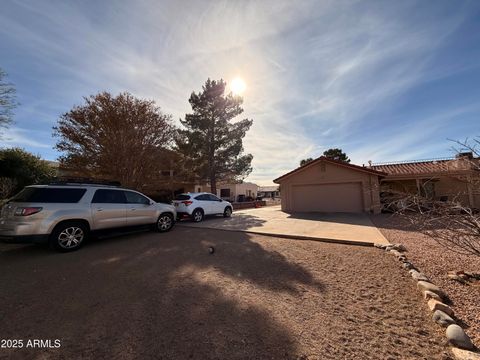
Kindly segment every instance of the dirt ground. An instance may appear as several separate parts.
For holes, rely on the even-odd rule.
[[[451,305],[456,315],[460,319],[459,323],[478,347],[480,343],[480,284],[472,285],[464,285],[458,282],[450,280],[447,275],[449,271],[469,271],[475,273],[480,273],[480,257],[462,255],[448,250],[440,245],[431,238],[416,231],[398,216],[383,214],[371,217],[373,221],[390,242],[404,244],[408,250],[407,257],[436,284],[446,291],[452,301]]]
[[[449,359],[442,332],[430,321],[430,315],[414,283],[394,258],[375,248],[283,239],[232,232],[178,227],[168,234],[143,233],[93,242],[74,253],[58,254],[41,247],[0,245],[0,330],[2,339],[59,339],[62,347],[54,349],[0,349],[0,357],[31,359],[63,358],[184,359]],[[209,255],[208,246],[214,246],[215,252]]]

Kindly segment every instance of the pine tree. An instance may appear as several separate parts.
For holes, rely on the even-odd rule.
[[[341,149],[337,148],[333,148],[325,151],[324,150],[323,156],[324,156],[331,159],[339,161],[350,162],[350,160],[346,154]]]
[[[183,156],[185,170],[193,174],[196,181],[206,182],[210,183],[212,193],[216,193],[216,186],[218,181],[236,181],[241,180],[251,172],[252,155],[243,153],[243,139],[254,121],[247,119],[234,122],[231,121],[243,112],[242,104],[244,99],[239,96],[235,96],[231,93],[225,95],[226,83],[222,80],[217,81],[208,79],[199,93],[192,92],[189,101],[192,108],[192,113],[186,114],[185,119],[180,120],[185,129],[179,130],[176,140],[177,149]]]
[[[308,159],[302,159],[300,162],[300,166],[304,166],[313,161],[315,159],[311,158],[306,158]]]

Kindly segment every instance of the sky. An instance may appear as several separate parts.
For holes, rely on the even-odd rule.
[[[0,4],[0,67],[8,73],[8,80],[15,84],[19,105],[14,114],[15,123],[3,135],[0,147],[19,146],[52,161],[59,156],[51,130],[61,114],[83,103],[83,97],[106,91],[117,93],[127,91],[139,97],[153,99],[164,111],[173,115],[176,123],[190,111],[188,99],[192,91],[199,92],[207,78],[231,80],[239,76],[245,81],[244,112],[238,119],[253,118],[253,125],[244,140],[245,151],[254,155],[253,170],[246,180],[269,186],[275,178],[297,167],[301,159],[320,156],[325,149],[341,147],[356,164],[444,157],[453,155],[451,139],[459,140],[480,135],[480,1],[359,1],[283,0],[193,1],[51,0],[19,1],[3,0]]]

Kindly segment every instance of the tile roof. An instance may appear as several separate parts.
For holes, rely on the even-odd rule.
[[[439,160],[428,160],[422,161],[402,162],[386,164],[373,164],[370,168],[387,173],[389,176],[402,175],[434,174],[449,173],[454,172],[471,170],[472,169],[469,162],[462,161],[458,159],[443,159]]]

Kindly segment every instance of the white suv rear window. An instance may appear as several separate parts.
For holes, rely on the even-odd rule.
[[[189,200],[191,197],[189,195],[181,194],[179,196],[178,194],[175,198],[175,200],[181,200],[181,201],[185,200]]]

